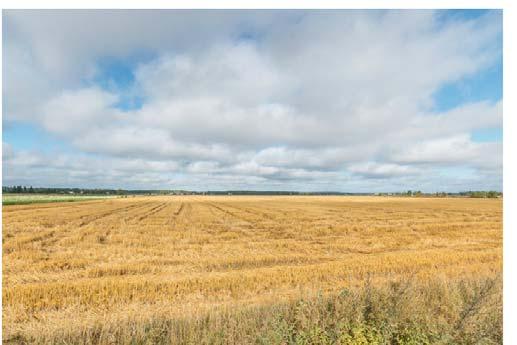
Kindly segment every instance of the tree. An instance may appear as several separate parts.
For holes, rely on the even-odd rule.
[[[497,198],[499,195],[499,193],[495,191],[490,191],[487,193],[487,197],[490,198]]]

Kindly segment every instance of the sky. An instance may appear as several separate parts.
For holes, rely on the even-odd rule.
[[[429,191],[502,190],[502,10],[160,10],[3,10],[3,100],[2,161],[3,185],[103,188],[217,190],[282,190],[358,192]]]

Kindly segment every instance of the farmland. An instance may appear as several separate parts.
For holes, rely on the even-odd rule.
[[[2,205],[15,205],[26,204],[39,203],[62,202],[70,202],[92,200],[110,198],[114,196],[96,195],[75,195],[67,194],[69,195],[57,194],[14,194],[4,193],[2,196]]]
[[[416,343],[437,342],[439,337],[442,342],[470,342],[475,335],[486,343],[498,343],[501,331],[502,199],[279,196],[156,196],[58,203],[3,206],[3,338],[14,343],[277,343],[383,343],[386,336],[411,339]]]

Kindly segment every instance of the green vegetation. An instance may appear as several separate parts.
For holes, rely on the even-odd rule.
[[[18,186],[3,186],[2,189],[3,193],[22,194],[39,194],[76,195],[96,195],[94,196],[103,195],[116,195],[139,194],[148,194],[155,191],[143,190],[133,190],[111,189],[102,189],[96,188],[92,189],[86,188],[59,188],[37,187],[17,185]]]
[[[52,339],[43,334],[34,339],[16,338],[21,343],[88,344],[250,344],[329,345],[333,344],[354,345],[387,344],[410,345],[441,344],[502,344],[502,312],[501,277],[494,277],[476,280],[440,281],[422,283],[395,281],[380,287],[374,286],[367,281],[363,287],[352,289],[343,289],[339,294],[330,296],[318,295],[281,304],[234,309],[227,308],[197,317],[176,319],[172,318],[152,318],[141,324],[129,321],[125,328],[117,325],[117,330],[110,329],[114,324],[100,323],[92,327],[77,329],[75,333],[53,334]]]
[[[344,289],[336,296],[319,296],[300,300],[287,304],[250,310],[236,314],[231,312],[214,317],[209,317],[185,323],[170,323],[165,329],[162,325],[149,325],[149,331],[135,343],[169,343],[170,338],[172,343],[201,344],[223,344],[227,343],[252,344],[282,344],[305,345],[319,344],[323,345],[340,344],[354,345],[381,344],[417,345],[432,344],[502,344],[502,302],[499,278],[487,278],[475,281],[467,280],[456,282],[437,282],[421,285],[399,281],[380,287],[374,287],[367,281],[361,289]],[[150,338],[160,333],[166,337]]]
[[[472,198],[496,198],[502,196],[502,193],[495,191],[469,191],[471,192],[467,192],[467,195]]]
[[[2,205],[12,205],[27,204],[40,203],[63,202],[70,202],[92,200],[109,198],[112,196],[98,195],[59,195],[51,194],[53,195],[45,194],[2,194]]]

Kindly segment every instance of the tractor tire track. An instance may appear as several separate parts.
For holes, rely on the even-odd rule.
[[[174,212],[174,216],[176,216],[176,217],[180,215],[183,212],[185,205],[183,202],[179,205],[181,206]]]
[[[181,202],[179,207],[169,215],[169,217],[164,221],[163,225],[170,225],[175,224],[176,220],[180,215],[183,212],[185,205],[183,202]]]
[[[253,223],[250,220],[238,215],[235,213],[231,211],[225,209],[213,203],[207,202],[206,204],[220,211],[221,212],[230,216],[241,221],[243,221],[249,224]],[[229,205],[224,205],[227,206]]]
[[[124,215],[123,220],[123,221],[128,222],[132,222],[136,220],[136,222],[139,222],[139,218],[141,217],[145,217],[145,215],[156,208],[156,203],[155,201],[151,201],[144,204],[141,204],[140,207],[131,210],[129,211],[133,211],[129,214]]]
[[[81,222],[78,227],[82,227],[86,226],[91,223],[96,221],[116,214],[122,212],[138,209],[146,206],[150,203],[141,204],[139,203],[135,203],[135,204],[127,206],[120,208],[113,209],[103,213],[91,216],[90,215],[82,216],[80,218]]]
[[[164,202],[152,208],[148,211],[142,215],[137,218],[138,221],[141,221],[148,218],[157,213],[161,211],[166,207],[168,206],[168,202]]]

